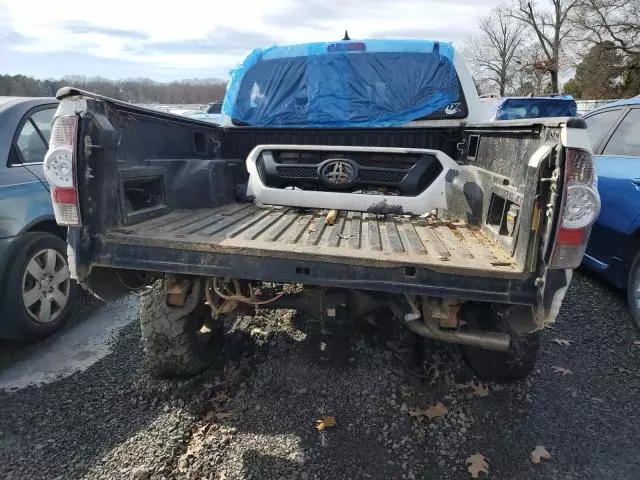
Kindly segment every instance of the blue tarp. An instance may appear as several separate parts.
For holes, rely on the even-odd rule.
[[[382,127],[397,126],[420,118],[463,118],[468,115],[453,62],[454,51],[450,43],[412,40],[366,40],[328,43],[313,43],[254,50],[236,69],[232,71],[222,110],[236,124],[265,127],[316,128],[347,127]]]
[[[494,113],[493,120],[510,120],[530,118],[555,117],[577,116],[577,105],[571,96],[564,96],[562,97],[531,97],[509,98],[503,99],[496,104]]]

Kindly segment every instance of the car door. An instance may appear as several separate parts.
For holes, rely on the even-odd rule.
[[[640,214],[640,107],[631,109],[611,110],[586,118],[589,133],[595,146],[598,187],[601,198],[601,210],[597,223],[593,230],[587,254],[608,266],[614,257],[624,260],[627,247],[626,237],[630,229]]]
[[[20,123],[16,131],[12,148],[10,155],[13,166],[20,166],[26,169],[46,186],[43,170],[43,166],[44,157],[48,149],[48,145],[51,134],[51,121],[57,107],[56,105],[45,105],[31,110],[25,116]]]
[[[3,159],[2,172],[0,176],[0,238],[16,236],[34,223],[46,219],[53,219],[53,211],[50,195],[43,174],[42,165],[47,148],[50,129],[45,122],[54,115],[56,104],[51,104],[30,109],[18,122],[10,123],[5,121],[0,127],[9,128],[6,137],[10,142],[7,158]]]

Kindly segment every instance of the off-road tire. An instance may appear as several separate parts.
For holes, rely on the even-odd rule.
[[[203,301],[202,280],[195,280],[183,307],[175,307],[167,304],[165,280],[156,280],[151,286],[144,289],[140,294],[140,320],[142,339],[149,371],[156,377],[192,376],[201,372],[210,365],[214,353],[210,339],[204,340],[198,333],[203,323],[201,305]]]
[[[628,304],[635,324],[640,330],[640,253],[638,253],[632,265],[628,280],[627,292]]]
[[[475,304],[475,308],[471,307],[465,313],[464,318],[467,323],[467,328],[474,330],[485,330],[509,334],[511,338],[509,350],[505,352],[493,351],[471,346],[463,346],[462,349],[466,360],[472,370],[482,379],[491,380],[501,383],[506,383],[518,381],[527,377],[535,367],[540,344],[541,332],[523,333],[517,331],[490,305]]]

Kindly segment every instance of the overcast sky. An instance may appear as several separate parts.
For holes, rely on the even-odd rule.
[[[451,41],[461,47],[466,37],[477,32],[478,18],[499,4],[500,0],[270,0],[255,1],[235,0],[145,0],[63,0],[0,0],[0,74],[23,74],[41,78],[56,78],[71,74],[117,78],[146,77],[162,81],[186,78],[226,78],[230,69],[244,58],[253,48],[304,42],[339,40],[347,28],[352,38],[421,38]]]

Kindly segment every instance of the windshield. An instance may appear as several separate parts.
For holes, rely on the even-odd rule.
[[[236,98],[225,98],[223,111],[231,117],[235,124],[256,126],[293,127],[397,126],[417,119],[440,119],[463,118],[467,117],[467,109],[455,69],[451,61],[437,52],[378,51],[374,52],[333,53],[268,59],[258,61],[244,70],[238,86]]]

